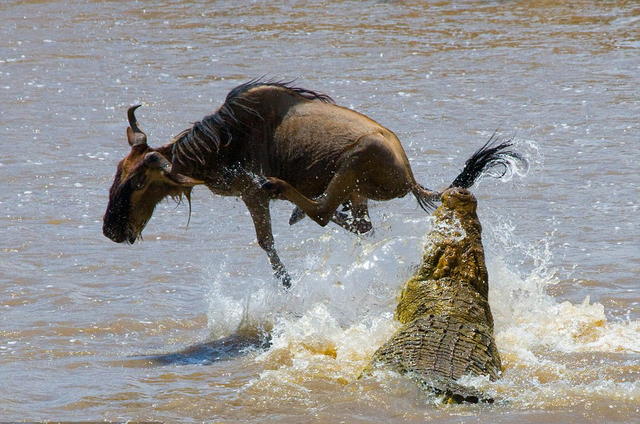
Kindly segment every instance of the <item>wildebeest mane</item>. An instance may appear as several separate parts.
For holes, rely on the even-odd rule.
[[[200,163],[204,166],[207,153],[212,153],[214,147],[218,152],[224,142],[225,148],[232,141],[234,128],[242,127],[244,123],[238,120],[234,110],[241,109],[258,118],[263,119],[256,108],[251,106],[252,100],[248,99],[246,93],[255,87],[278,87],[292,92],[309,100],[316,100],[328,103],[335,103],[329,95],[292,85],[294,81],[287,81],[265,80],[258,78],[233,88],[226,96],[225,101],[215,113],[204,117],[201,121],[195,122],[191,128],[183,131],[173,139],[173,159],[185,165],[187,161]]]

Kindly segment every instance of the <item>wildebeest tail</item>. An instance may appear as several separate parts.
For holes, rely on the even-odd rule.
[[[494,133],[489,140],[466,161],[464,168],[451,184],[448,188],[457,187],[467,189],[473,185],[480,176],[491,169],[498,168],[502,168],[500,172],[494,176],[500,178],[509,172],[515,162],[521,162],[526,163],[525,158],[516,152],[509,149],[514,143],[510,140],[498,144],[498,140]]]
[[[481,176],[491,169],[502,168],[492,176],[500,178],[509,173],[516,162],[519,162],[528,165],[526,159],[520,154],[509,149],[514,143],[510,140],[499,143],[494,133],[486,143],[479,149],[467,160],[463,169],[459,175],[453,181],[448,188],[458,187],[466,189],[471,187],[478,179]],[[440,192],[431,191],[416,183],[412,191],[422,209],[429,213],[435,210],[444,190]]]
[[[426,212],[429,213],[433,212],[437,207],[436,202],[439,202],[442,194],[434,191],[429,190],[416,182],[416,186],[412,189],[412,193],[416,198],[420,207]]]

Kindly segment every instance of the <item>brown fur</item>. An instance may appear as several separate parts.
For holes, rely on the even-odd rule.
[[[103,228],[104,235],[117,242],[134,242],[152,215],[155,205],[166,196],[189,196],[192,186],[203,183],[215,194],[240,197],[247,206],[254,223],[259,244],[267,253],[273,269],[286,286],[290,286],[290,279],[275,249],[270,222],[269,204],[272,199],[287,199],[296,205],[298,218],[306,215],[322,226],[331,220],[351,231],[361,233],[371,230],[366,199],[387,200],[413,193],[424,206],[439,198],[439,194],[425,189],[416,182],[404,150],[395,134],[366,116],[337,105],[326,95],[280,83],[253,81],[233,89],[216,113],[209,115],[166,145],[158,148],[149,147],[145,136],[138,126],[132,107],[129,112],[130,127],[127,131],[131,152],[120,163],[111,191]],[[336,210],[341,205],[350,212],[350,217]],[[480,173],[472,169],[473,179]]]

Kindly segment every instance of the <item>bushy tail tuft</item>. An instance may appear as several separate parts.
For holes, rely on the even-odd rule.
[[[416,198],[420,207],[427,213],[431,213],[436,210],[437,206],[436,202],[439,202],[442,193],[435,192],[428,189],[417,183],[412,192]]]
[[[526,159],[521,155],[511,150],[507,149],[514,144],[511,140],[498,144],[498,140],[494,133],[488,141],[466,161],[465,166],[461,173],[456,177],[449,187],[469,188],[476,182],[479,177],[489,170],[498,167],[502,168],[500,173],[496,175],[498,179],[510,172],[515,162],[527,163]]]
[[[496,168],[502,168],[497,172],[492,174],[493,177],[501,178],[511,172],[518,162],[522,164],[526,167],[528,163],[526,159],[518,153],[508,149],[514,143],[510,140],[498,144],[495,132],[486,143],[467,160],[462,171],[455,179],[448,188],[458,187],[466,189],[470,187],[486,172]],[[429,213],[435,210],[444,190],[440,192],[436,192],[428,189],[416,183],[412,191],[422,209]]]

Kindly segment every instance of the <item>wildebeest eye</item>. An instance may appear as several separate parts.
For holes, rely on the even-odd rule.
[[[132,185],[135,190],[139,190],[143,188],[146,182],[146,180],[144,177],[141,177],[137,178],[132,181]]]

